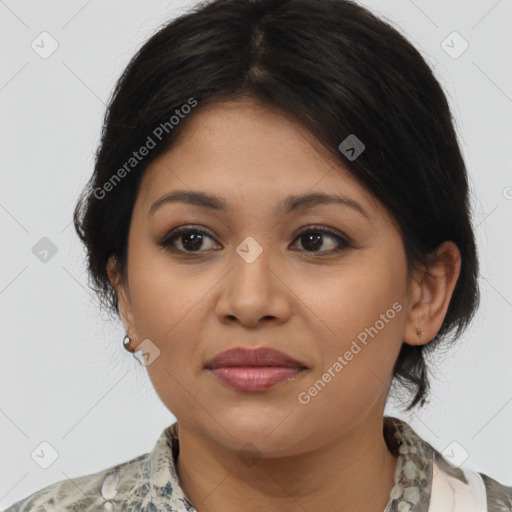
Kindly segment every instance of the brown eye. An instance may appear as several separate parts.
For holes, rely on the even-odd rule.
[[[172,251],[189,253],[198,252],[206,252],[200,250],[203,246],[206,239],[214,240],[205,232],[195,228],[185,227],[173,231],[166,236],[159,244],[161,246]],[[176,240],[181,240],[181,246],[185,249],[180,249],[175,246]]]
[[[217,249],[213,248],[204,250],[204,246],[207,240],[215,240],[203,230],[191,227],[183,227],[170,231],[158,245],[172,252],[186,254],[197,254],[206,253]],[[298,234],[295,240],[300,240],[303,250],[308,253],[331,254],[336,253],[348,247],[352,247],[346,238],[332,231],[320,226],[312,226]],[[325,250],[321,250],[325,243],[325,239],[330,239],[332,248]],[[177,247],[179,242],[181,248]]]
[[[307,252],[335,253],[340,251],[347,247],[351,247],[348,241],[340,235],[332,231],[322,227],[317,226],[313,226],[301,232],[296,238],[296,240],[301,240],[303,246]],[[326,237],[334,241],[334,249],[324,251],[320,251],[324,243]]]

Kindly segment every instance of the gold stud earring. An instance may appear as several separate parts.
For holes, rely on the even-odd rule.
[[[123,340],[123,344],[124,348],[129,352],[132,353],[133,356],[137,361],[139,365],[144,366],[143,364],[137,356],[135,352],[137,350],[133,348],[132,344],[135,340],[136,339],[132,339],[126,334]]]
[[[127,335],[126,334],[123,340],[123,345],[125,349],[129,352],[133,353],[134,351],[131,345],[134,340],[132,339]]]

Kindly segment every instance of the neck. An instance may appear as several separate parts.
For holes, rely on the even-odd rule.
[[[358,512],[382,512],[387,505],[394,482],[396,459],[390,452],[384,439],[382,420],[380,416],[380,422],[369,421],[359,424],[350,431],[317,449],[296,455],[277,458],[246,459],[179,425],[180,452],[177,464],[177,469],[183,490],[198,512],[218,511],[233,512],[243,510],[247,512],[265,510],[271,512],[303,512],[307,510],[332,510]]]

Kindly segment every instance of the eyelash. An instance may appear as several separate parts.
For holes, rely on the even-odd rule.
[[[311,251],[304,251],[309,254],[331,255],[336,254],[347,248],[351,248],[352,246],[346,238],[328,229],[321,226],[311,226],[297,234],[294,241],[310,233],[317,234],[327,235],[335,239],[339,244],[339,246],[333,250],[321,252]],[[207,233],[200,229],[185,226],[172,231],[166,235],[162,241],[158,245],[174,253],[179,253],[189,255],[201,254],[208,251],[187,251],[177,249],[172,246],[173,242],[185,234],[196,233],[207,236],[209,238],[214,239]]]

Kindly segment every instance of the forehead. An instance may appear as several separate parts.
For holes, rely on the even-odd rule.
[[[280,202],[283,208],[290,205],[290,198],[286,204],[282,201],[290,196],[316,192],[346,197],[362,205],[372,215],[381,208],[370,193],[355,180],[339,161],[334,160],[312,135],[292,120],[251,101],[244,100],[210,105],[194,114],[187,122],[182,133],[171,149],[158,157],[146,170],[140,189],[140,199],[145,205],[145,209],[165,194],[176,190],[203,191],[219,197],[224,197],[228,203],[235,200],[241,204],[251,204],[259,200]]]

